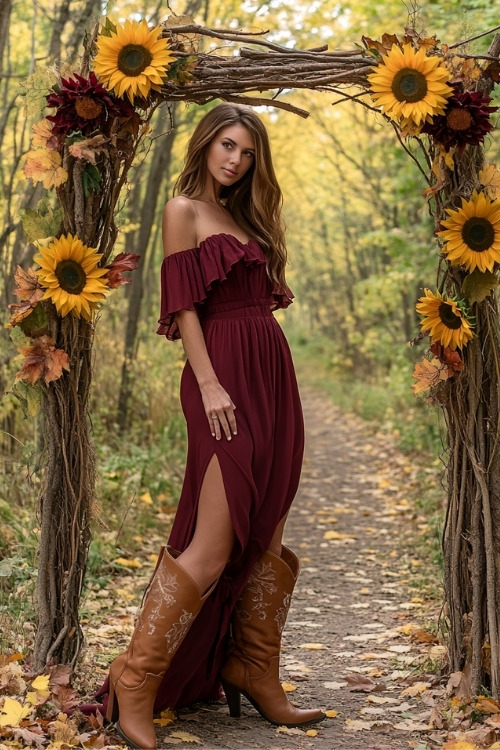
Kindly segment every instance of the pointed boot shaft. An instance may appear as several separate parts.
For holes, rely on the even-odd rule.
[[[319,709],[303,710],[295,708],[288,700],[282,688],[279,676],[279,659],[281,647],[281,639],[299,569],[298,559],[291,550],[283,546],[281,557],[269,551],[256,563],[245,589],[235,608],[232,623],[232,647],[221,671],[221,679],[229,705],[231,716],[240,716],[240,693],[244,694],[264,718],[274,724],[292,727],[315,723],[327,717]]]
[[[196,584],[165,548],[161,549],[157,565],[145,594],[132,639],[127,650],[113,661],[110,668],[107,719],[116,722],[116,730],[131,747],[152,750],[156,747],[156,738],[153,720],[153,709],[157,691],[174,655],[213,587],[202,597]]]

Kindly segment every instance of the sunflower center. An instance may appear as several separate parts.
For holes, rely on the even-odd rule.
[[[86,120],[92,120],[99,117],[103,109],[103,104],[100,102],[93,99],[89,96],[83,96],[76,101],[75,105],[75,109],[78,116]]]
[[[467,109],[455,107],[448,112],[446,117],[446,121],[449,128],[454,131],[464,131],[470,128],[473,122],[472,116]]]
[[[467,220],[462,227],[462,239],[471,250],[478,252],[482,252],[487,250],[493,245],[495,238],[495,231],[493,226],[487,218],[474,216]]]
[[[55,274],[59,282],[60,287],[69,294],[80,294],[85,287],[87,279],[85,272],[81,265],[72,259],[65,259],[58,263],[55,270]]]
[[[120,71],[126,75],[132,77],[140,75],[149,65],[153,58],[150,52],[145,46],[137,44],[128,44],[121,49],[118,56],[118,62],[117,66]]]
[[[393,79],[391,87],[395,98],[400,102],[404,101],[409,103],[421,101],[426,95],[428,90],[427,81],[423,73],[412,68],[403,68],[397,72]]]
[[[442,302],[439,307],[439,316],[442,322],[446,327],[450,329],[455,330],[459,329],[462,325],[462,320],[461,316],[457,315],[453,312],[452,306],[447,302]]]

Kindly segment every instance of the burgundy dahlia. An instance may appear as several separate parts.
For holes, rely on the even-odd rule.
[[[88,79],[75,73],[74,78],[62,79],[62,86],[56,91],[51,92],[47,97],[47,106],[56,108],[55,114],[46,116],[48,120],[54,123],[52,131],[54,135],[68,134],[77,131],[87,136],[98,130],[106,135],[111,129],[114,118],[128,118],[134,114],[134,109],[129,103],[110,94],[107,90],[98,80],[94,72],[90,72]]]
[[[482,143],[486,134],[494,128],[489,116],[499,108],[488,106],[491,101],[491,97],[484,96],[479,92],[460,91],[459,87],[455,84],[454,93],[447,101],[445,113],[434,117],[430,123],[426,122],[422,128],[422,132],[426,133],[448,150],[456,145],[460,152],[464,150],[466,145],[478,145]]]

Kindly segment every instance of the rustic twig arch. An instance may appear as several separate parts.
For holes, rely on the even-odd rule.
[[[29,240],[45,238],[50,221],[54,238],[70,235],[101,254],[99,267],[107,267],[107,287],[120,285],[120,271],[134,267],[132,258],[110,260],[117,233],[114,214],[120,192],[152,114],[162,101],[190,101],[202,104],[218,99],[254,105],[273,105],[305,117],[309,113],[278,97],[286,89],[301,88],[333,93],[380,112],[366,96],[372,88],[368,77],[393,47],[408,45],[417,50],[431,50],[466,91],[486,97],[498,80],[500,36],[495,37],[486,56],[477,56],[460,51],[467,42],[441,47],[435,39],[422,39],[410,28],[401,39],[386,34],[380,43],[366,38],[355,50],[330,51],[324,46],[310,50],[287,49],[268,40],[262,35],[176,23],[175,19],[162,28],[173,56],[166,79],[142,100],[140,109],[115,105],[114,116],[102,125],[102,132],[74,143],[62,136],[53,141],[50,129],[38,131],[35,151],[28,154],[27,176],[35,156],[50,155],[51,178],[41,169],[37,178],[57,191],[58,207],[45,210],[44,230],[30,230]],[[471,694],[487,683],[495,699],[500,696],[500,344],[495,292],[500,255],[482,279],[441,257],[439,264],[439,293],[466,298],[475,318],[475,337],[461,347],[463,359],[450,356],[442,345],[427,362],[425,376],[417,373],[418,390],[427,390],[445,412],[449,437],[448,501],[444,536],[445,588],[443,628],[447,633],[451,671],[469,670]],[[50,301],[39,303],[44,290],[33,273],[19,280],[21,304],[14,305],[11,325],[29,339],[31,356],[36,353],[44,362],[58,360],[59,371],[42,366],[36,379],[26,365],[18,378],[33,383],[38,379],[47,424],[47,455],[44,484],[40,499],[41,530],[39,584],[39,622],[35,657],[38,668],[51,659],[75,663],[81,643],[78,609],[90,539],[89,522],[94,496],[95,469],[87,412],[92,377],[93,315],[61,314]],[[425,190],[436,225],[478,190],[496,211],[500,193],[499,171],[492,167],[485,170],[482,142],[446,150],[432,134],[426,140],[407,122],[387,117],[406,151],[405,137],[414,135],[425,159],[419,167],[429,187]],[[201,38],[237,44],[238,55],[199,51]],[[97,28],[82,61],[81,73],[97,97],[88,79]],[[99,34],[110,37],[114,29],[107,21]],[[454,323],[465,319],[456,305]],[[272,99],[254,93],[273,92]]]

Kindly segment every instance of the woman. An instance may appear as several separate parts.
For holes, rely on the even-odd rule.
[[[285,282],[286,253],[281,216],[281,194],[273,169],[267,132],[256,114],[248,107],[226,103],[214,107],[199,123],[189,143],[186,163],[176,185],[176,195],[165,207],[163,221],[162,299],[159,332],[171,340],[182,338],[187,360],[181,382],[181,400],[188,427],[188,454],[184,484],[168,547],[162,550],[128,649],[111,664],[107,718],[116,722],[118,732],[132,747],[156,748],[152,710],[187,705],[199,699],[217,699],[221,681],[233,716],[239,716],[242,692],[271,723],[296,727],[325,719],[320,710],[299,710],[289,703],[279,681],[279,656],[281,636],[299,566],[296,556],[281,543],[285,519],[298,485],[303,451],[303,423],[299,397],[288,346],[271,310],[289,305],[292,295]]]

